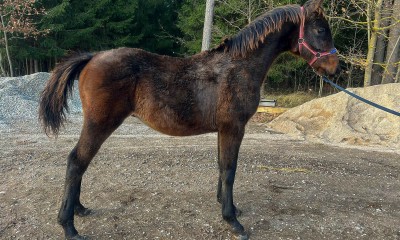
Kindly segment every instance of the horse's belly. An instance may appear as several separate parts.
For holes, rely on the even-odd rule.
[[[167,135],[174,136],[186,136],[197,135],[217,131],[213,127],[209,126],[204,122],[188,121],[184,121],[180,119],[174,119],[174,117],[152,116],[144,117],[136,114],[132,114],[141,120],[145,124],[151,128],[157,131]]]

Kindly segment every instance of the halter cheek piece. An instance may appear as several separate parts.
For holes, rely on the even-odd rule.
[[[313,55],[313,58],[309,61],[308,62],[311,67],[318,59],[319,59],[325,56],[326,56],[338,53],[336,48],[331,49],[330,51],[322,52],[318,52],[312,49],[312,47],[305,41],[304,36],[305,20],[304,7],[301,7],[301,22],[299,36],[298,42],[299,46],[299,50],[300,54],[301,54],[303,47],[304,47],[310,51]]]

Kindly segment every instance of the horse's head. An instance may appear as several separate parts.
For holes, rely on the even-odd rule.
[[[301,19],[298,30],[298,36],[297,41],[293,42],[292,52],[300,56],[307,61],[312,68],[320,75],[326,75],[331,76],[336,74],[339,70],[339,60],[337,55],[337,51],[334,46],[332,36],[328,22],[324,16],[322,9],[322,4],[323,0],[308,0],[301,9]]]

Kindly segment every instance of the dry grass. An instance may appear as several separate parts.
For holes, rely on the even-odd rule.
[[[292,108],[303,104],[316,98],[317,98],[317,96],[313,94],[302,92],[298,92],[294,93],[277,93],[267,94],[263,97],[266,99],[277,100],[277,106],[279,107],[288,108]],[[266,123],[271,121],[279,116],[281,114],[260,113],[256,113],[252,118],[253,123],[254,122],[261,123]]]
[[[276,99],[279,107],[291,108],[304,104],[304,103],[314,99],[318,97],[314,94],[312,94],[304,92],[296,92],[294,93],[285,94],[283,93],[278,93],[266,94],[263,98],[270,99]]]
[[[267,123],[271,121],[280,115],[281,114],[273,114],[267,113],[257,112],[251,119],[252,122],[261,123]]]

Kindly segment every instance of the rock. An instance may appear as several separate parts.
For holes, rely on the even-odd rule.
[[[313,100],[295,108],[289,110],[268,124],[268,126],[276,131],[292,135],[314,141],[329,143],[342,143],[354,145],[378,145],[397,148],[400,147],[400,117],[390,114],[366,104],[342,92],[330,96]],[[400,83],[395,83],[362,88],[348,89],[351,91],[369,100],[377,103],[393,110],[400,111]]]

